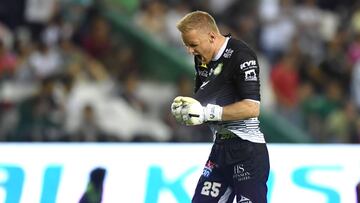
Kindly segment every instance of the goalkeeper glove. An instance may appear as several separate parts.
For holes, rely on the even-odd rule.
[[[174,99],[172,104],[171,105],[171,112],[172,114],[175,118],[177,122],[182,123],[183,123],[182,117],[181,113],[182,105],[181,97],[179,96]]]
[[[182,107],[180,111],[182,122],[186,124],[187,125],[199,125],[205,122],[210,121],[219,121],[223,118],[222,117],[223,108],[218,105],[210,104],[209,104],[205,107],[202,106],[199,101],[190,97],[180,97],[181,105]]]

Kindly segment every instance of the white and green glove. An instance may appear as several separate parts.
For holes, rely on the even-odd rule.
[[[182,123],[183,123],[181,112],[182,108],[182,103],[181,98],[183,98],[179,96],[174,99],[172,104],[171,105],[171,112],[172,114],[175,118],[177,122]]]
[[[222,114],[223,108],[218,105],[210,104],[209,104],[205,107],[202,106],[199,101],[190,97],[182,97],[180,96],[175,98],[171,106],[171,110],[176,120],[180,123],[188,125],[199,125],[205,122],[210,121],[220,121],[222,117]]]

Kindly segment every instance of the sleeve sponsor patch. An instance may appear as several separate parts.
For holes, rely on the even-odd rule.
[[[252,68],[257,68],[257,64],[256,60],[250,60],[245,62],[241,64],[240,65],[240,69],[242,70],[246,70]]]
[[[256,69],[253,69],[245,71],[245,81],[257,81],[257,76],[255,70]]]

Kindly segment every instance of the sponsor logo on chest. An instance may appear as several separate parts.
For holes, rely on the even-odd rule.
[[[209,72],[206,70],[199,70],[198,73],[200,76],[207,77],[209,76]]]

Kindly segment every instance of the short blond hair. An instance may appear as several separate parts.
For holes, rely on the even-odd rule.
[[[182,33],[184,33],[188,32],[192,30],[197,30],[201,29],[203,30],[212,31],[219,34],[219,30],[214,19],[209,13],[202,11],[195,11],[190,13],[189,13],[182,18],[177,24],[176,26],[178,30]]]

